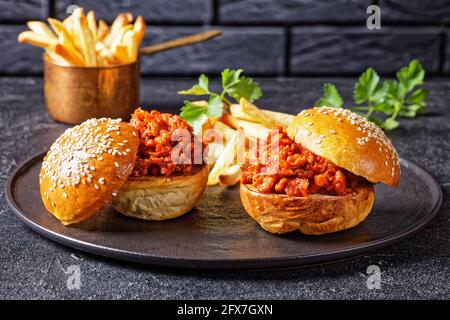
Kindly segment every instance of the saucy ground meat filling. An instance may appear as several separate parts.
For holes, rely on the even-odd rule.
[[[190,174],[198,165],[194,164],[194,135],[191,126],[177,115],[174,115],[153,110],[149,112],[138,108],[133,114],[130,123],[137,129],[140,139],[140,143],[134,168],[132,172],[132,176],[142,176],[149,175],[154,176],[163,175],[167,176],[173,174]],[[175,147],[184,152],[174,153],[175,157],[172,154]]]
[[[344,169],[341,168],[321,157],[316,155],[289,138],[285,131],[279,128],[271,131],[266,141],[258,141],[255,147],[251,149],[242,168],[240,182],[254,186],[260,193],[274,193],[285,194],[289,196],[299,196],[304,197],[310,194],[319,194],[343,196],[352,192],[356,186],[369,183],[363,178],[357,176]],[[275,168],[275,172],[269,172]]]

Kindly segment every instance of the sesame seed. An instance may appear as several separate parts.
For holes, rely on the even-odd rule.
[[[308,122],[307,124],[311,126],[313,125],[313,122]]]
[[[134,130],[132,134],[133,136],[137,136],[136,132]]]
[[[104,184],[105,182],[105,178],[101,177],[103,178],[101,178],[98,180],[100,184]]]
[[[62,194],[64,198],[68,199],[68,196],[66,192],[62,192],[64,193]]]
[[[94,184],[94,188],[98,190],[99,189],[101,188],[96,184]]]
[[[331,134],[336,134],[336,131],[332,129],[330,131]]]
[[[102,161],[104,158],[103,157],[99,157],[98,160]]]
[[[91,166],[90,169],[91,171],[95,171],[95,167],[93,166]]]
[[[53,207],[56,207],[55,203],[52,201],[51,203]]]
[[[318,145],[322,143],[322,139],[318,139],[317,141],[316,139],[316,144],[318,144]]]
[[[117,193],[115,192],[113,192],[111,193],[113,197],[116,197],[117,195]]]
[[[119,168],[118,167],[120,166],[118,162],[114,162],[115,167]]]
[[[124,151],[128,153],[131,152],[131,149],[128,148]]]

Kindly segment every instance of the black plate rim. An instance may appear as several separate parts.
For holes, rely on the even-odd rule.
[[[12,171],[7,180],[5,193],[7,202],[15,215],[30,229],[51,240],[66,246],[85,252],[105,257],[123,261],[133,262],[161,267],[166,267],[186,269],[227,270],[233,269],[256,270],[300,267],[328,263],[359,256],[378,250],[397,243],[415,234],[422,229],[437,215],[442,204],[443,194],[439,183],[423,168],[411,161],[401,158],[400,162],[406,166],[412,167],[429,181],[438,198],[434,207],[425,215],[413,225],[399,233],[380,239],[342,249],[316,254],[264,259],[260,258],[238,259],[210,259],[206,260],[190,259],[156,256],[107,247],[72,238],[47,229],[33,221],[23,214],[15,202],[12,191],[14,183],[21,174],[37,161],[39,161],[45,156],[46,152],[41,152],[23,161]]]

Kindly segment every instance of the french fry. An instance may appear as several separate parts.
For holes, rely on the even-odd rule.
[[[45,49],[46,54],[52,61],[64,66],[69,66],[71,65],[70,61],[69,61],[65,59],[61,56],[59,55],[51,49]]]
[[[37,34],[44,36],[48,36],[48,37],[56,39],[56,35],[50,30],[46,24],[40,21],[31,21],[27,22],[27,25],[30,29],[31,30]]]
[[[268,128],[272,128],[278,124],[265,114],[255,105],[249,101],[245,98],[242,97],[240,100],[239,105],[241,108],[240,113],[246,114],[247,115],[251,118],[253,122],[257,122],[260,123]]]
[[[113,52],[108,48],[105,46],[103,42],[97,42],[96,45],[97,56],[107,64],[105,65],[110,65],[119,64],[120,62],[115,56]]]
[[[78,50],[74,39],[70,33],[68,31],[66,27],[63,23],[56,19],[50,18],[47,19],[50,25],[58,37],[59,41],[62,45],[67,47],[70,51],[74,51],[74,55],[78,55],[80,54],[76,51]]]
[[[80,66],[84,65],[84,61],[83,57],[77,50],[75,46],[72,41],[73,41],[70,36],[67,32],[61,32],[58,38],[58,42],[60,46],[55,46],[55,51],[66,59],[71,62],[75,65]]]
[[[213,129],[219,133],[224,141],[224,144],[227,140],[228,141],[234,136],[235,132],[235,130],[226,124],[220,121],[214,122]]]
[[[270,111],[272,110],[259,109],[267,118],[271,120],[271,122],[275,124],[280,126],[287,127],[292,120],[295,116],[294,115],[280,112]],[[230,113],[235,117],[239,119],[255,122],[263,124],[258,118],[246,113],[240,104],[231,104],[230,107]]]
[[[97,24],[95,15],[93,11],[91,9],[86,16],[88,27],[91,33],[94,40],[95,41],[97,41]]]
[[[86,67],[87,66],[96,66],[96,56],[95,43],[93,39],[92,35],[88,27],[86,17],[82,13],[82,11],[75,11],[78,9],[75,9],[73,15],[73,23],[74,31],[76,35],[76,39],[78,46],[82,52]]]
[[[122,45],[118,45],[114,47],[111,50],[114,55],[120,62],[121,63],[127,63],[129,62],[127,50],[126,46]]]
[[[244,134],[254,138],[266,139],[269,133],[270,133],[270,129],[259,123],[252,122],[236,118],[229,114],[224,114],[221,119],[224,123],[235,129],[243,128]]]
[[[146,27],[144,19],[143,20],[142,16],[138,16],[134,24],[133,29],[137,34],[137,40],[138,46],[139,46],[143,39],[145,35]]]
[[[244,139],[241,132],[237,131],[231,139],[226,145],[224,150],[215,163],[213,167],[210,172],[208,179],[208,185],[214,185],[219,183],[219,175],[230,166],[234,164],[233,163],[237,155],[243,155],[245,151],[245,143],[242,143]]]
[[[211,168],[223,152],[225,147],[223,143],[212,142],[207,145],[207,149],[206,152],[207,152],[205,161]]]
[[[132,30],[132,25],[128,25],[121,27],[118,32],[117,31],[114,38],[113,38],[111,43],[109,47],[114,51],[114,47],[115,47],[119,45],[123,45],[123,40],[125,33],[131,30]]]
[[[218,178],[219,182],[219,185],[224,186],[231,186],[236,184],[239,176],[241,172],[241,166],[238,164],[234,164],[229,167],[221,173],[220,173]]]
[[[131,13],[121,13],[116,17],[111,26],[111,30],[108,36],[104,39],[105,45],[110,46],[112,46],[112,42],[116,37],[121,28],[131,23],[133,17]]]
[[[261,109],[261,111],[269,117],[273,119],[276,123],[282,126],[286,127],[291,123],[295,116],[294,115],[280,112],[277,112],[269,110]]]
[[[96,41],[99,42],[103,41],[105,38],[109,33],[109,28],[107,24],[106,24],[104,20],[99,20],[99,22],[97,30],[97,36]]]
[[[68,33],[73,37],[71,38],[76,38],[74,37],[73,22],[72,15],[62,21],[63,24]]]
[[[136,31],[132,30],[130,30],[125,32],[122,43],[126,46],[129,62],[136,61],[138,56],[138,44],[137,35]]]
[[[19,42],[24,43],[30,44],[38,47],[47,48],[53,48],[57,43],[57,42],[56,38],[54,38],[47,36],[40,35],[32,31],[24,31],[19,34],[18,39]]]

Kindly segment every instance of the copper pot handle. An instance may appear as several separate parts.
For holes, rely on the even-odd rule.
[[[222,30],[209,30],[211,31],[203,32],[199,33],[174,39],[160,43],[148,46],[140,49],[140,55],[151,55],[155,53],[169,50],[189,45],[197,43],[206,41],[214,38],[222,34]]]

